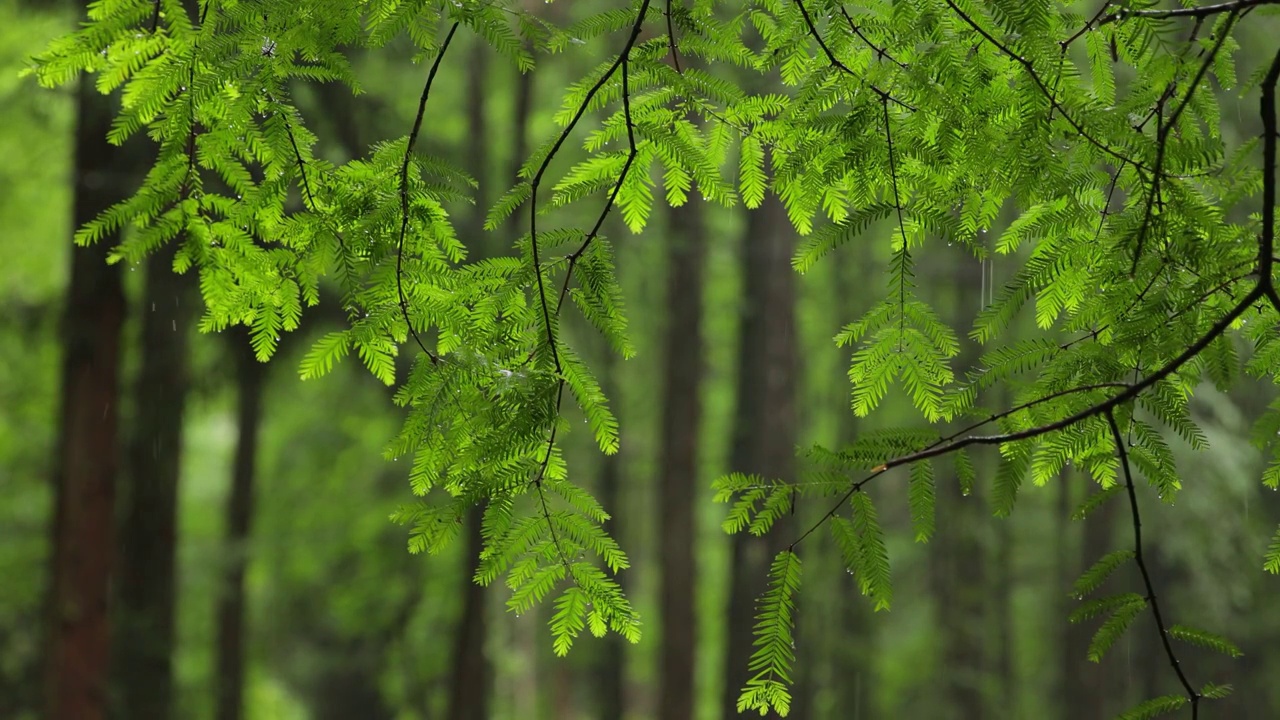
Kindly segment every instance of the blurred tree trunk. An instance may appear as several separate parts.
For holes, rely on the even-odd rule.
[[[232,471],[232,484],[225,512],[225,564],[219,588],[216,635],[216,705],[215,720],[241,720],[242,716],[245,674],[245,597],[244,578],[248,561],[254,504],[257,452],[262,413],[262,397],[267,365],[258,362],[246,337],[233,335],[228,338],[236,365],[237,424],[238,432]]]
[[[1072,475],[1069,470],[1059,474],[1057,499],[1054,548],[1055,555],[1053,569],[1047,580],[1053,587],[1062,589],[1053,608],[1054,618],[1067,619],[1075,606],[1075,601],[1068,595],[1068,589],[1075,579],[1076,564],[1074,560],[1077,546],[1073,524],[1070,518],[1073,511],[1072,484]],[[1070,720],[1068,700],[1072,691],[1071,674],[1076,661],[1069,623],[1062,622],[1056,628],[1059,672],[1054,675],[1055,705],[1062,710],[1060,716],[1063,720]]]
[[[314,695],[309,700],[313,720],[396,720],[398,713],[389,706],[380,689],[382,668],[389,645],[380,641],[367,642],[359,638],[349,638],[327,649],[326,653],[344,657],[345,661],[321,675],[316,683]]]
[[[749,214],[740,252],[743,265],[743,294],[738,358],[737,403],[730,469],[775,478],[794,479],[797,430],[795,312],[794,272],[790,264],[794,234],[780,201],[770,196],[762,206]],[[743,533],[733,536],[725,684],[721,710],[725,718],[737,717],[737,698],[748,677],[748,664],[753,650],[754,603],[767,584],[767,574],[773,551],[790,540],[790,522],[779,522],[767,537],[759,538]]]
[[[868,720],[872,715],[871,690],[875,685],[875,630],[870,603],[861,594],[857,579],[852,573],[840,572],[838,587],[842,597],[846,599],[841,605],[837,628],[833,629],[838,650],[833,659],[834,706],[841,717],[851,720]],[[837,306],[839,314],[837,327],[860,314],[865,293],[863,280],[872,260],[869,243],[859,243],[856,250],[848,248],[838,264],[836,271]],[[848,383],[845,379],[837,404],[839,414],[838,435],[840,443],[851,443],[857,438],[858,420],[850,408]]]
[[[49,720],[101,720],[106,715],[109,649],[108,594],[114,559],[114,486],[119,462],[118,427],[120,346],[125,309],[119,266],[107,266],[106,259],[112,243],[104,240],[90,247],[73,249],[61,335],[63,348],[57,452],[54,460],[52,533],[44,658],[45,717]],[[95,91],[92,80],[82,76],[78,84],[78,107],[74,143],[73,223],[78,228],[124,196],[121,172],[132,166],[121,150],[105,142],[113,114],[112,102]]]
[[[665,720],[688,720],[693,714],[696,633],[695,608],[694,507],[697,495],[698,443],[701,412],[700,391],[703,359],[701,309],[706,248],[704,207],[694,198],[684,206],[670,210],[670,229],[668,235],[664,392],[659,471],[659,549],[661,566],[659,600],[661,631],[659,658],[659,716]]]
[[[187,392],[189,321],[193,304],[188,279],[171,270],[176,241],[148,256],[142,302],[141,369],[133,389],[135,422],[128,449],[126,481],[121,491],[120,561],[115,613],[118,633],[129,641],[116,644],[113,671],[120,688],[117,718],[164,720],[172,714],[172,657],[174,638],[177,508],[184,408]]]
[[[595,716],[605,720],[620,720],[625,715],[624,681],[624,640],[618,634],[610,633],[603,639],[601,657],[596,665],[593,684],[595,689]],[[612,517],[603,526],[614,539],[619,539],[617,516],[620,511],[621,450],[616,454],[601,457],[599,484],[600,503]],[[616,405],[618,396],[616,362],[612,351],[604,342],[604,358],[600,365],[600,379],[604,392]],[[616,578],[624,587],[625,574]]]
[[[467,511],[465,571],[461,579],[462,612],[454,642],[452,674],[447,717],[451,720],[482,720],[487,717],[492,674],[485,653],[487,633],[485,588],[475,582],[474,577],[483,548],[482,525],[484,506],[478,503]],[[469,130],[466,143],[466,163],[478,186],[475,208],[467,225],[467,241],[473,260],[494,255],[495,249],[483,226],[487,207],[483,189],[488,187],[487,173],[490,160],[488,149],[491,142],[487,129],[485,93],[487,83],[489,46],[478,36],[472,43],[466,99],[466,108]]]
[[[1088,647],[1101,618],[1077,624],[1071,624],[1065,628],[1065,641],[1064,674],[1062,706],[1064,710],[1063,717],[1073,720],[1079,718],[1110,717],[1109,712],[1115,709],[1110,701],[1115,685],[1113,667],[1089,661],[1087,657]],[[1115,521],[1118,504],[1126,501],[1117,496],[1097,509],[1083,522],[1083,538],[1075,558],[1064,567],[1060,587],[1070,588],[1080,573],[1106,554],[1117,547],[1113,541]],[[1081,472],[1064,476],[1064,482],[1074,481],[1087,486],[1085,492],[1096,492],[1096,488]],[[1079,603],[1070,603],[1068,607],[1075,608]]]
[[[991,587],[993,612],[998,625],[999,644],[997,662],[997,670],[999,686],[999,704],[1002,709],[1001,717],[1011,720],[1017,720],[1018,703],[1017,680],[1014,662],[1015,651],[1014,634],[1014,611],[1012,601],[1015,579],[1013,560],[1014,535],[1012,519],[999,517],[996,521],[996,536],[995,581]]]
[[[979,720],[990,717],[984,697],[983,686],[989,670],[985,648],[989,628],[986,605],[989,568],[981,530],[990,524],[990,516],[975,496],[965,497],[950,462],[935,463],[937,507],[947,509],[936,516],[936,535],[929,544],[930,583],[939,630],[938,644],[942,655],[940,667],[943,717]],[[965,257],[957,261],[952,275],[956,312],[952,324],[954,328],[966,328],[980,309],[983,266],[977,259]],[[977,365],[979,348],[973,343],[965,343],[961,354],[953,365],[960,374]]]

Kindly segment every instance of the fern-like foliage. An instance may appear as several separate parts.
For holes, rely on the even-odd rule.
[[[516,613],[550,599],[556,652],[564,653],[583,630],[638,638],[638,618],[613,577],[629,562],[601,525],[608,516],[564,463],[565,397],[578,405],[601,452],[617,452],[621,433],[598,380],[560,331],[563,312],[578,311],[623,357],[633,354],[611,248],[600,229],[615,208],[632,232],[643,231],[659,202],[680,206],[696,195],[726,207],[778,197],[802,239],[793,264],[802,273],[852,242],[883,242],[892,258],[882,299],[848,323],[835,342],[850,348],[851,411],[870,415],[895,388],[910,398],[926,426],[866,435],[847,448],[807,450],[812,467],[799,479],[732,475],[717,482],[717,499],[731,504],[725,529],[766,534],[802,495],[822,498],[828,508],[777,557],[759,613],[753,672],[738,707],[787,713],[800,542],[826,524],[847,565],[877,609],[891,604],[890,558],[866,484],[881,475],[903,478],[917,541],[934,534],[935,464],[950,455],[965,493],[975,484],[972,449],[998,448],[992,504],[999,515],[1014,511],[1021,487],[1052,482],[1068,467],[1079,468],[1099,486],[1076,515],[1128,496],[1135,546],[1106,555],[1075,584],[1074,595],[1092,594],[1124,563],[1137,565],[1145,588],[1082,603],[1074,619],[1104,618],[1088,653],[1098,660],[1140,614],[1151,611],[1184,694],[1147,701],[1125,717],[1149,717],[1223,695],[1216,685],[1196,689],[1178,663],[1171,639],[1234,653],[1226,639],[1166,622],[1144,564],[1135,476],[1171,500],[1182,488],[1168,438],[1204,447],[1188,401],[1202,381],[1227,387],[1244,373],[1280,380],[1280,296],[1274,282],[1278,57],[1241,84],[1235,76],[1233,31],[1272,2],[1237,0],[1176,10],[1107,4],[1093,17],[1078,16],[1075,3],[960,0],[867,0],[855,9],[833,0],[705,0],[624,2],[558,27],[514,0],[316,0],[202,1],[194,15],[178,0],[113,0],[92,4],[87,22],[36,57],[32,73],[49,87],[92,72],[102,92],[119,91],[122,105],[109,141],[146,133],[157,145],[156,161],[138,192],[79,229],[76,242],[95,243],[129,227],[112,260],[133,263],[165,244],[177,244],[174,271],[197,273],[205,305],[202,330],[245,325],[262,361],[318,300],[326,277],[339,282],[349,326],[319,339],[301,363],[304,378],[321,377],[351,355],[395,391],[406,421],[386,454],[411,459],[410,487],[422,499],[393,518],[410,526],[410,550],[436,553],[453,543],[466,506],[485,504],[479,583],[505,578]],[[472,261],[447,209],[472,198],[474,180],[421,148],[433,81],[458,33],[477,35],[521,71],[534,71],[542,56],[606,47],[564,91],[553,132],[526,159],[517,182],[486,212],[488,231],[514,218],[524,228],[510,256]],[[407,42],[426,72],[414,127],[339,167],[316,157],[319,141],[291,98],[308,83],[335,82],[360,90],[347,54],[394,43]],[[949,245],[1010,269],[967,333],[979,359],[958,373],[962,342],[919,293],[915,259]],[[1215,86],[1260,95],[1261,139],[1233,146],[1222,136]],[[1280,405],[1273,404],[1258,422],[1258,441],[1279,458]],[[555,224],[565,206],[585,206],[597,220],[587,228]],[[1041,331],[1036,338],[1011,340],[1007,329],[1028,314]],[[717,69],[727,66],[765,78],[748,90]],[[996,238],[987,236],[1002,211],[1017,216]],[[1280,573],[1280,534],[1263,564]],[[407,377],[396,376],[396,357],[414,354]],[[1280,486],[1280,460],[1262,480]]]

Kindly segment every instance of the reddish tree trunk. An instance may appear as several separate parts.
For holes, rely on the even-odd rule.
[[[62,332],[63,357],[58,445],[54,474],[54,503],[47,632],[44,663],[45,717],[49,720],[100,720],[106,714],[108,658],[108,592],[114,557],[114,484],[118,465],[119,349],[125,311],[119,267],[105,264],[110,242],[101,242],[91,247],[74,249]],[[110,101],[96,92],[91,79],[81,78],[78,90],[79,107],[74,150],[74,223],[78,227],[121,198],[119,178],[112,175],[120,163],[121,153],[105,141],[113,112]]]
[[[702,207],[693,199],[686,206],[672,209],[667,256],[667,322],[665,348],[664,393],[659,490],[661,579],[659,593],[661,632],[659,655],[659,717],[668,720],[688,720],[693,714],[696,630],[694,599],[695,570],[694,549],[695,522],[693,509],[696,497],[702,351],[701,326],[702,279],[705,253],[705,227]]]

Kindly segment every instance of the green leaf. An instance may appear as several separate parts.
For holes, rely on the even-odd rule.
[[[771,709],[783,716],[788,714],[791,701],[790,689],[792,666],[794,662],[794,642],[793,637],[795,604],[794,597],[800,586],[800,560],[793,552],[783,551],[776,556],[771,566],[769,587],[760,600],[754,631],[754,651],[749,666],[752,676],[742,690],[737,705],[738,711],[757,710],[764,714]]]
[[[1147,720],[1175,712],[1188,704],[1189,700],[1185,695],[1170,694],[1146,700],[1121,714],[1118,720]]]
[[[935,493],[934,480],[931,461],[925,460],[911,464],[908,491],[909,504],[916,542],[926,543],[932,537],[935,527]]]
[[[317,341],[304,357],[300,365],[300,374],[302,379],[313,379],[318,378],[330,372],[333,366],[349,352],[350,346],[348,334],[344,331],[336,331],[327,334]]]
[[[740,192],[747,207],[753,209],[757,208],[762,204],[767,186],[767,181],[764,169],[764,153],[759,140],[749,134],[742,137],[740,148],[739,165],[739,182]]]
[[[1132,622],[1147,606],[1145,599],[1137,598],[1116,606],[1113,610],[1111,616],[1107,618],[1095,633],[1089,646],[1088,653],[1089,660],[1093,662],[1100,662],[1107,652],[1127,629]]]
[[[1079,599],[1094,592],[1117,568],[1134,557],[1134,552],[1130,550],[1118,550],[1107,554],[1100,559],[1077,579],[1073,588],[1073,596]]]
[[[1268,572],[1274,574],[1280,574],[1280,527],[1278,527],[1270,543],[1265,556],[1264,565],[1264,569]]]
[[[1168,634],[1173,638],[1213,650],[1233,658],[1239,657],[1243,654],[1235,644],[1223,637],[1203,630],[1182,625],[1175,625],[1168,628]]]

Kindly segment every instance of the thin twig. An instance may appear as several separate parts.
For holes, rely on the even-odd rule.
[[[682,74],[682,70],[680,65],[678,47],[675,37],[672,19],[672,0],[667,0],[665,13],[666,17],[666,26],[670,53],[674,68],[677,72]]]
[[[1055,99],[1052,92],[1036,70],[1032,62],[998,40],[979,25],[951,0],[945,0],[946,4],[967,24],[985,40],[1011,59],[1021,65],[1050,103],[1080,136],[1099,149],[1117,159],[1141,168],[1146,166],[1114,149],[1089,133],[1083,125],[1072,116],[1060,102]]]
[[[904,70],[910,70],[910,67],[896,58],[883,47],[879,46],[874,43],[863,33],[861,28],[855,23],[845,7],[841,3],[840,10],[851,31],[880,57],[885,58],[899,67]]]
[[[621,68],[623,109],[628,141],[628,155],[620,174],[595,224],[577,249],[568,255],[568,265],[556,306],[555,313],[559,316],[572,276],[573,270],[578,260],[598,236],[606,219],[614,206],[618,195],[638,154],[631,111],[629,81],[629,61],[625,56]]]
[[[949,454],[973,445],[996,445],[1038,437],[1073,425],[1135,398],[1147,389],[1175,372],[1183,365],[1195,357],[1220,336],[1257,300],[1265,295],[1260,283],[1211,327],[1205,334],[1182,353],[1139,382],[1125,385],[1122,391],[1111,397],[1062,419],[1028,429],[1001,434],[981,436],[972,435],[933,444],[919,451],[891,459],[872,470],[870,475],[852,486],[831,509],[792,544],[797,544],[833,516],[844,503],[866,483],[889,469]],[[1083,386],[1079,388],[1061,392],[1062,395],[1084,391],[1098,386]],[[993,416],[979,424],[984,425],[998,416]]]
[[[1277,123],[1276,92],[1277,84],[1280,79],[1280,52],[1279,50],[1261,84],[1260,116],[1262,125],[1263,147],[1262,225],[1258,257],[1258,268],[1261,284],[1268,299],[1276,310],[1280,313],[1280,299],[1274,283],[1273,270],[1275,261],[1274,256],[1275,209],[1277,192],[1276,173],[1278,127]]]
[[[1079,30],[1071,36],[1059,43],[1064,53],[1067,48],[1077,40],[1095,27],[1104,16],[1107,10],[1113,4],[1113,0],[1106,0],[1093,17]]]
[[[1091,385],[1076,387],[1048,394],[1012,407],[1006,410],[989,415],[945,437],[939,439],[924,449],[927,450],[946,445],[966,434],[984,426],[1048,402],[1070,395],[1110,388],[1128,388],[1129,384],[1121,382],[1107,382]],[[828,520],[832,518],[842,505],[855,493],[872,480],[891,468],[883,463],[871,471],[869,475],[854,484],[850,490],[825,514],[789,545],[792,549],[814,532]]]
[[[1280,4],[1280,0],[1232,0],[1234,1],[1205,6],[1173,9],[1157,9],[1135,10],[1123,9],[1104,17],[1098,22],[1099,26],[1132,18],[1161,19],[1188,18],[1195,18],[1200,19],[1214,15],[1225,13],[1236,13],[1259,6],[1266,5]]]
[[[409,314],[408,303],[403,287],[403,250],[410,220],[409,212],[408,172],[414,146],[424,118],[426,105],[434,79],[459,25],[454,21],[431,67],[420,99],[413,127],[407,139],[405,153],[401,167],[399,192],[402,215],[402,221],[397,244],[396,280],[400,306],[408,331],[419,347],[427,356],[433,364],[438,364],[439,358],[425,346],[413,325]]]
[[[630,152],[623,170],[595,226],[575,253],[570,258],[569,267],[556,309],[557,317],[577,259],[595,238],[609,212],[636,155],[636,151],[630,109],[628,65],[630,53],[637,41],[650,5],[651,0],[643,0],[627,41],[617,58],[585,96],[574,115],[565,127],[542,162],[531,183],[530,198],[530,245],[540,304],[553,363],[558,376],[553,420],[544,455],[532,482],[538,495],[542,516],[547,524],[551,540],[570,580],[576,582],[551,517],[543,482],[554,450],[562,401],[566,382],[561,364],[551,313],[549,308],[540,259],[536,225],[537,211],[537,191],[545,172],[587,109],[593,97],[612,77],[617,70],[622,70],[624,113],[627,125]]]
[[[883,124],[886,139],[890,174],[895,208],[898,222],[898,227],[902,242],[903,266],[899,280],[899,290],[900,336],[905,333],[905,312],[906,278],[907,272],[906,263],[910,262],[910,249],[905,229],[902,204],[899,190],[887,98],[882,98]],[[900,339],[898,351],[902,352],[902,344]]]
[[[566,125],[540,165],[531,182],[530,191],[530,245],[540,304],[554,367],[558,373],[562,371],[552,319],[542,274],[537,232],[537,193],[543,177],[550,164],[585,113],[592,99],[620,67],[636,43],[652,0],[644,0],[640,8],[626,44],[615,60],[601,77],[587,92],[574,115]]]
[[[1166,655],[1190,702],[1193,720],[1198,718],[1199,703],[1201,696],[1193,687],[1185,674],[1170,642],[1168,629],[1163,619],[1159,604],[1152,580],[1144,559],[1140,512],[1127,451],[1112,409],[1108,409],[1105,414],[1112,435],[1123,472],[1130,506],[1134,539],[1134,558],[1143,581],[1146,593],[1145,599],[1151,610]]]
[[[1225,25],[1219,33],[1215,43],[1206,55],[1183,98],[1166,120],[1163,116],[1164,97],[1157,106],[1156,116],[1157,126],[1157,147],[1150,192],[1145,203],[1143,220],[1139,227],[1130,274],[1135,275],[1144,245],[1153,217],[1154,207],[1160,195],[1163,173],[1163,167],[1170,135],[1177,125],[1179,119],[1198,89],[1200,84],[1224,43],[1238,16],[1238,9],[1233,9],[1228,16]],[[1171,82],[1170,91],[1174,87]]]
[[[849,75],[859,80],[883,101],[891,101],[913,112],[917,110],[914,106],[899,100],[869,81],[861,75],[851,69],[837,58],[819,33],[802,0],[792,0],[800,11],[810,34],[816,41],[832,66]]]

